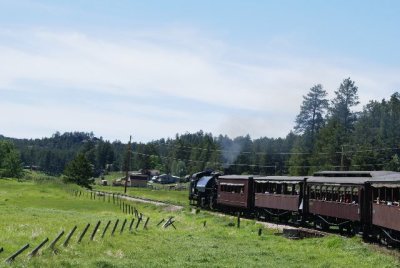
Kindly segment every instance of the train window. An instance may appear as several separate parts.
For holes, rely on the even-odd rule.
[[[244,191],[244,185],[221,185],[221,192],[239,193],[243,193]]]
[[[379,193],[377,188],[372,188],[372,199],[374,203],[378,203],[379,197]]]
[[[339,198],[340,200],[339,194],[338,187],[332,187],[332,194],[331,201],[339,202],[340,201]]]
[[[288,184],[287,183],[286,188],[285,194],[293,194],[293,185],[292,184]]]
[[[256,183],[256,193],[262,193],[267,192],[267,183]]]
[[[299,195],[300,193],[300,185],[298,184],[296,184],[294,188],[295,191],[294,192],[295,195]]]
[[[277,193],[276,184],[275,183],[271,183],[270,186],[270,193],[272,193],[276,194]]]
[[[322,199],[321,194],[321,187],[320,186],[316,186],[316,198],[317,200],[321,200]]]
[[[323,200],[326,201],[331,201],[332,197],[332,187],[330,186],[323,186],[322,188],[324,189]]]
[[[310,186],[309,189],[309,193],[310,199],[316,199],[316,197],[315,186]]]
[[[351,201],[353,201],[350,203],[357,204],[358,204],[359,199],[358,196],[358,188],[356,187],[354,187],[352,191],[352,197]]]
[[[351,187],[347,187],[345,188],[344,197],[344,202],[347,203],[351,203],[352,199],[352,189]]]
[[[282,192],[282,184],[275,184],[276,190],[274,193],[279,194],[283,193]]]
[[[393,190],[393,205],[399,206],[399,200],[400,188],[395,188],[391,189]]]
[[[392,188],[386,188],[385,186],[385,199],[388,203],[389,200],[389,202],[392,201]]]

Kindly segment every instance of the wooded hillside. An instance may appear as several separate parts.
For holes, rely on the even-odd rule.
[[[166,173],[182,176],[210,168],[233,174],[261,174],[266,175],[277,174],[306,175],[318,170],[389,170],[400,171],[400,94],[396,92],[387,99],[370,101],[360,112],[356,112],[358,102],[358,88],[355,82],[348,78],[340,84],[331,100],[322,85],[314,85],[304,97],[292,131],[282,138],[264,138],[252,139],[249,135],[232,138],[221,135],[217,136],[201,131],[194,133],[177,134],[174,138],[157,140],[146,143],[132,143],[131,170],[148,169],[158,169]],[[125,168],[127,156],[127,145],[117,141],[112,142],[97,137],[92,133],[73,132],[61,134],[57,132],[51,138],[35,139],[16,139],[0,136],[0,140],[9,140],[19,150],[22,163],[26,166],[37,166],[42,170],[51,174],[61,174],[68,163],[79,153],[83,153],[92,165],[96,176],[105,170],[120,170]]]

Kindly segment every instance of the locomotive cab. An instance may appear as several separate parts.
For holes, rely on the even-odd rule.
[[[189,191],[190,191],[189,196],[190,204],[193,205],[199,206],[204,208],[209,207],[213,210],[216,198],[216,180],[220,174],[214,172],[211,170],[206,171],[200,172],[195,174],[191,177]]]

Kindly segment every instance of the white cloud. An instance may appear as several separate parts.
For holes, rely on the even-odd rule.
[[[300,105],[303,96],[310,87],[319,82],[332,94],[344,77],[351,76],[359,87],[361,99],[364,103],[371,98],[379,99],[390,95],[400,84],[397,77],[398,70],[380,69],[346,61],[323,59],[308,59],[280,52],[279,47],[268,48],[268,52],[258,51],[249,52],[234,48],[217,40],[211,40],[190,31],[175,31],[161,33],[132,33],[121,39],[91,36],[77,32],[59,32],[44,30],[32,30],[23,32],[1,31],[0,36],[0,95],[6,89],[21,91],[30,96],[43,91],[37,84],[45,85],[55,91],[70,89],[89,91],[110,97],[101,99],[100,109],[78,106],[61,99],[45,99],[43,104],[32,103],[23,105],[15,100],[0,99],[0,112],[9,114],[7,118],[0,118],[3,134],[22,137],[50,135],[49,131],[80,130],[93,131],[110,139],[127,137],[132,130],[141,141],[171,136],[178,132],[202,130],[233,135],[270,136],[285,136],[291,127]],[[173,103],[163,105],[162,97]],[[11,35],[14,42],[5,41]],[[126,125],[136,126],[131,130],[127,129]],[[28,81],[21,86],[18,81]],[[198,109],[203,104],[206,110]],[[115,95],[123,99],[115,100]],[[145,99],[145,103],[136,102]],[[198,107],[192,110],[191,105]]]

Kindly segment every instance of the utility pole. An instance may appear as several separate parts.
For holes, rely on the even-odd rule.
[[[343,171],[344,169],[344,147],[342,144],[341,149],[342,147],[341,156],[341,165],[340,170]]]
[[[128,144],[127,153],[128,153],[127,157],[126,168],[126,175],[124,188],[124,192],[126,195],[127,189],[127,184],[129,176],[129,172],[131,167],[131,140],[132,136],[130,134],[130,139]]]

